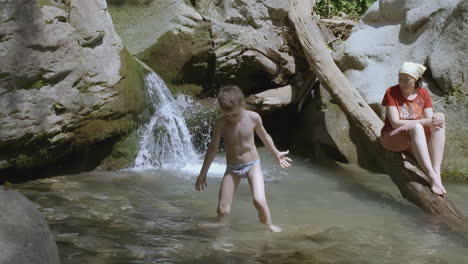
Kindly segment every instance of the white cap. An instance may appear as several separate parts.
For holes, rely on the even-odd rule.
[[[426,67],[420,64],[416,63],[408,62],[404,62],[401,67],[399,71],[399,73],[405,73],[411,76],[417,80],[417,79],[421,78],[426,69]]]

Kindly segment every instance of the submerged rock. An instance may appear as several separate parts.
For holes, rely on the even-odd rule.
[[[58,251],[54,238],[46,222],[34,205],[22,195],[15,191],[0,186],[0,210],[3,214],[0,218],[0,263],[16,264],[33,263],[41,264],[45,263],[50,264],[56,264],[60,263]]]
[[[142,73],[139,66],[121,44],[121,38],[115,33],[105,0],[63,1],[48,0],[42,1],[11,0],[0,3],[0,101],[0,181],[6,179],[19,180],[19,169],[29,169],[46,166],[61,161],[53,167],[72,168],[94,168],[104,156],[112,150],[112,144],[102,145],[101,151],[93,151],[93,145],[103,142],[111,143],[128,133],[135,127],[140,114],[145,106],[145,94]],[[71,154],[77,155],[70,161]],[[62,163],[68,159],[69,163]]]

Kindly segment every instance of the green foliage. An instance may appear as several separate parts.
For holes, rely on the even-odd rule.
[[[36,81],[32,83],[30,88],[33,89],[40,89],[45,84],[44,81],[40,80],[36,80]]]
[[[341,13],[346,14],[347,18],[354,19],[359,19],[368,9],[376,0],[352,0],[354,1],[348,0],[318,0],[316,5],[314,9],[315,13],[316,13],[323,17],[330,17],[337,16]]]
[[[443,182],[448,183],[467,183],[468,181],[468,175],[461,170],[458,171],[454,170],[444,170],[441,175]]]

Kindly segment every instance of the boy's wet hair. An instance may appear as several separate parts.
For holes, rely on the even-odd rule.
[[[238,86],[232,85],[226,85],[228,86],[223,86],[220,91],[218,97],[218,102],[220,106],[223,111],[231,111],[238,107],[242,105],[244,101],[244,95],[240,88]]]

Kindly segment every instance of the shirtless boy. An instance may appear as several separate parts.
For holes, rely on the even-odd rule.
[[[221,89],[218,98],[218,102],[223,113],[216,118],[215,124],[211,141],[208,147],[203,164],[195,185],[196,190],[200,191],[207,187],[206,179],[209,168],[214,159],[219,148],[221,138],[223,138],[225,145],[227,166],[226,171],[222,180],[219,192],[219,200],[217,209],[218,219],[218,224],[223,226],[226,217],[230,212],[234,194],[241,179],[247,179],[253,196],[253,203],[258,212],[260,222],[268,226],[271,231],[276,232],[281,232],[280,228],[272,224],[271,217],[265,194],[264,181],[261,169],[259,155],[256,148],[254,140],[254,133],[255,131],[266,147],[273,155],[280,166],[284,168],[291,167],[290,158],[286,157],[289,151],[282,152],[278,151],[273,142],[272,139],[263,126],[261,117],[256,113],[245,109],[244,95],[240,89],[236,86],[226,86]]]

